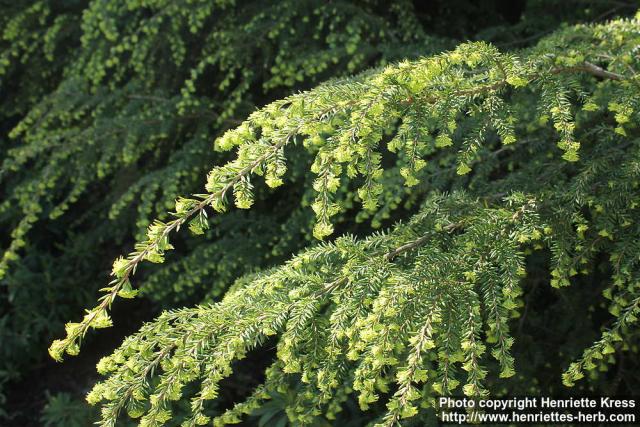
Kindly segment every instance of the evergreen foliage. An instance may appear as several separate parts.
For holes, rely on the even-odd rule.
[[[529,1],[519,21],[505,26],[497,2],[435,2],[429,7],[407,1],[272,1],[248,2],[183,0],[60,2],[42,0],[2,7],[0,51],[0,105],[0,222],[3,228],[0,268],[0,404],[3,382],[16,376],[41,354],[41,344],[83,305],[89,304],[106,273],[105,255],[136,248],[113,263],[111,280],[99,301],[80,321],[66,324],[67,337],[51,344],[50,355],[77,354],[88,330],[111,326],[109,311],[115,300],[143,295],[167,309],[97,365],[106,379],[96,385],[87,400],[102,405],[102,425],[114,425],[124,411],[144,425],[234,423],[276,401],[295,425],[340,418],[353,397],[372,423],[391,426],[405,419],[430,419],[435,395],[549,392],[555,385],[538,383],[541,349],[523,323],[541,321],[532,304],[539,281],[560,289],[574,284],[560,302],[547,308],[574,331],[560,329],[565,385],[595,391],[611,385],[609,365],[620,366],[625,353],[637,354],[638,278],[638,71],[639,18],[567,27],[547,35],[563,21],[598,19],[631,10],[622,2],[613,9],[604,2],[566,2],[553,18],[545,15],[548,1]],[[221,388],[243,368],[237,361],[264,350],[265,378],[242,404],[219,404]],[[140,283],[131,283],[140,262],[155,263],[140,270]],[[206,193],[197,193],[207,173]],[[515,50],[546,35],[535,46]],[[183,191],[196,194],[175,200]],[[463,43],[468,38],[492,40]]]
[[[253,412],[273,391],[284,392],[298,375],[304,386],[296,402],[285,409],[291,422],[307,425],[318,415],[333,418],[347,395],[355,393],[363,411],[385,394],[389,396],[378,425],[393,425],[433,405],[434,397],[462,390],[466,396],[482,397],[490,393],[485,384],[515,375],[509,319],[519,316],[522,306],[521,278],[527,274],[525,254],[547,249],[551,252],[551,286],[570,286],[573,275],[591,275],[596,256],[604,254],[610,259],[611,278],[603,293],[615,320],[565,373],[562,381],[568,386],[615,361],[615,352],[632,350],[640,306],[638,287],[638,196],[640,165],[637,136],[639,85],[637,75],[640,16],[599,25],[581,25],[560,31],[527,50],[507,54],[484,42],[466,43],[446,53],[392,65],[351,78],[335,80],[268,105],[216,141],[217,150],[237,149],[237,157],[209,172],[205,193],[177,200],[170,219],[154,221],[134,252],[113,262],[112,280],[98,304],[78,323],[67,323],[67,338],[53,342],[49,352],[55,358],[78,353],[80,340],[89,329],[111,326],[108,309],[117,297],[133,298],[132,276],[142,260],[161,263],[171,246],[170,235],[185,225],[198,235],[208,227],[207,208],[222,214],[234,199],[236,208],[251,208],[257,175],[272,189],[283,184],[290,152],[308,151],[314,196],[306,200],[317,217],[313,233],[319,240],[333,234],[333,216],[361,208],[369,216],[383,215],[399,206],[417,211],[407,221],[363,239],[346,235],[330,243],[314,246],[279,267],[241,279],[219,303],[167,312],[127,339],[114,354],[101,360],[97,369],[108,377],[87,396],[90,403],[103,402],[102,425],[113,425],[123,407],[144,426],[162,425],[172,417],[171,401],[190,398],[192,410],[183,425],[203,425],[210,421],[205,404],[218,396],[220,381],[233,373],[233,362],[276,335],[278,353],[263,382],[248,399],[214,418],[214,426],[238,422],[240,415]],[[440,171],[451,171],[452,186],[469,189],[440,195],[428,179]],[[197,380],[201,389],[191,396],[183,395],[184,386]]]
[[[411,3],[362,2],[284,1],[243,3],[198,1],[105,2],[44,1],[18,2],[1,7],[0,98],[0,213],[2,252],[0,256],[0,403],[3,395],[1,383],[16,379],[34,363],[42,361],[42,348],[63,328],[65,320],[91,301],[109,267],[103,253],[118,253],[135,241],[156,215],[162,217],[180,191],[197,191],[210,164],[226,161],[227,155],[211,151],[211,140],[258,106],[288,94],[293,88],[308,87],[330,77],[354,72],[382,62],[442,49],[452,43],[426,36],[412,14]],[[311,223],[298,204],[300,193],[280,196],[276,210],[259,215],[241,212],[221,218],[203,239],[185,239],[182,246],[185,257],[158,268],[147,277],[144,294],[166,307],[216,298],[237,276],[277,263],[303,246]],[[215,263],[204,262],[212,256],[218,257]]]

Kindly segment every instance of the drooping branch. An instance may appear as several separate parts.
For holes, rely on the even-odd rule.
[[[134,252],[123,267],[121,273],[110,283],[111,287],[105,289],[109,292],[100,298],[100,304],[88,312],[80,323],[73,323],[67,324],[67,335],[64,340],[57,340],[52,343],[49,349],[50,355],[56,360],[60,361],[64,352],[75,354],[78,350],[79,342],[84,336],[90,327],[98,328],[110,325],[107,312],[119,292],[126,286],[130,286],[129,281],[140,263],[151,254],[160,249],[172,231],[178,229],[194,216],[216,201],[224,199],[227,192],[233,188],[236,183],[255,170],[255,168],[267,161],[280,149],[289,142],[296,132],[297,128],[275,144],[263,154],[243,168],[218,191],[210,194],[177,218],[167,223],[160,234],[145,244],[141,250]]]

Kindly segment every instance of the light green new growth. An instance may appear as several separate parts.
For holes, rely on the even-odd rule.
[[[297,424],[311,423],[316,415],[335,416],[347,394],[355,393],[363,410],[387,393],[391,396],[379,425],[391,426],[434,404],[434,398],[461,390],[466,396],[486,397],[487,359],[495,359],[500,378],[515,375],[509,320],[519,315],[522,304],[521,280],[526,274],[525,255],[546,248],[552,250],[552,286],[568,286],[573,275],[588,272],[590,262],[599,252],[610,255],[614,272],[606,296],[617,322],[564,375],[567,386],[606,362],[640,313],[639,267],[637,262],[640,153],[637,131],[640,91],[638,47],[640,40],[639,19],[568,28],[543,40],[535,49],[505,54],[486,43],[464,43],[451,52],[385,67],[351,78],[332,81],[266,106],[216,141],[216,150],[238,149],[236,159],[209,172],[205,194],[178,199],[171,221],[154,222],[134,252],[113,262],[113,279],[98,303],[80,322],[67,324],[67,337],[52,344],[50,354],[57,360],[78,352],[81,339],[89,329],[110,326],[109,309],[117,296],[128,298],[136,295],[130,281],[141,261],[160,262],[172,247],[168,237],[185,225],[198,234],[208,227],[207,208],[224,213],[232,196],[238,208],[251,208],[257,175],[270,187],[282,186],[289,150],[302,147],[313,155],[315,235],[320,240],[333,234],[333,219],[358,199],[366,215],[374,216],[388,209],[404,186],[418,189],[429,177],[452,168],[461,178],[479,177],[467,191],[424,195],[410,220],[361,240],[348,235],[308,249],[282,266],[239,281],[219,303],[165,313],[125,341],[119,349],[98,364],[99,372],[108,375],[87,397],[91,403],[103,402],[102,425],[112,426],[123,408],[143,426],[160,426],[172,417],[171,402],[191,398],[191,413],[184,426],[204,425],[212,420],[206,405],[219,394],[220,381],[233,373],[232,364],[271,337],[277,337],[277,358],[250,399],[214,419],[214,426],[234,423],[299,377],[304,386],[286,415]],[[482,165],[504,155],[512,156],[508,175],[494,180]],[[526,162],[530,154],[544,150],[548,163]],[[184,394],[186,384],[200,384],[196,395]]]

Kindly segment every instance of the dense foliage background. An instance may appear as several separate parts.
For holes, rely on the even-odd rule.
[[[212,149],[215,138],[238,124],[258,107],[329,79],[351,75],[373,67],[441,52],[467,40],[486,40],[505,51],[531,46],[553,31],[578,22],[600,22],[618,16],[632,16],[637,6],[633,1],[544,0],[514,1],[305,1],[91,0],[1,2],[0,9],[0,246],[4,250],[0,264],[0,425],[88,425],[97,415],[81,399],[95,381],[94,364],[146,320],[152,319],[160,310],[219,300],[235,278],[282,263],[313,240],[314,215],[309,215],[313,177],[307,169],[311,156],[302,150],[292,152],[286,186],[274,192],[258,185],[252,210],[234,210],[212,219],[203,237],[183,233],[173,242],[177,252],[164,263],[139,272],[142,299],[115,305],[115,329],[89,338],[80,358],[59,366],[47,358],[46,349],[52,338],[62,334],[64,323],[92,304],[117,254],[128,252],[154,218],[166,219],[178,195],[200,192],[208,169],[231,158],[230,154]],[[518,377],[529,385],[518,392],[566,393],[560,382],[562,369],[596,338],[606,310],[592,302],[601,292],[596,283],[608,274],[604,259],[581,292],[555,291],[546,286],[548,257],[539,255],[529,262],[542,273],[527,277],[525,314],[518,321],[515,354],[526,355],[527,365],[519,366]],[[373,215],[353,209],[337,214],[337,234],[363,235],[407,217],[412,208],[402,202],[423,192],[454,189],[455,169],[428,178],[428,185],[406,190]],[[597,378],[587,387],[602,393],[631,393],[638,384],[637,360],[622,358],[610,375]],[[262,379],[250,368],[229,379],[220,407],[227,408]],[[282,411],[289,396],[278,396],[263,411],[265,421],[283,420]],[[342,417],[359,426],[372,415],[362,414],[353,401]],[[265,367],[274,351],[249,355],[254,366]],[[552,367],[546,357],[551,351],[561,359]]]

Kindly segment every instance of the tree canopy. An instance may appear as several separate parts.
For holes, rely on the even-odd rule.
[[[342,419],[388,426],[411,420],[433,420],[435,397],[452,394],[481,398],[490,395],[554,394],[634,390],[640,305],[639,226],[640,157],[638,131],[640,15],[563,26],[564,14],[546,20],[543,1],[529,2],[519,18],[506,25],[497,14],[512,10],[492,3],[496,15],[478,23],[474,10],[436,15],[409,2],[290,2],[166,1],[59,3],[43,1],[7,8],[0,59],[0,88],[9,95],[0,107],[3,126],[0,221],[8,229],[0,269],[4,286],[0,302],[8,310],[0,325],[6,367],[19,366],[15,353],[48,340],[65,319],[66,336],[52,342],[49,352],[56,361],[78,353],[88,331],[112,326],[110,310],[124,300],[142,296],[163,310],[97,364],[105,378],[94,386],[86,400],[102,406],[101,425],[112,427],[125,411],[144,426],[230,424],[265,412],[271,400],[294,426]],[[252,376],[253,392],[219,400],[222,390],[246,369],[263,372]],[[616,12],[632,15],[623,3],[613,10],[596,2],[575,14],[573,20],[601,20]],[[93,300],[101,287],[101,299],[81,317],[76,310]],[[106,286],[106,258],[119,251]],[[549,348],[559,348],[557,366],[548,366]],[[51,295],[32,296],[43,283]],[[475,32],[477,41],[459,42]]]

